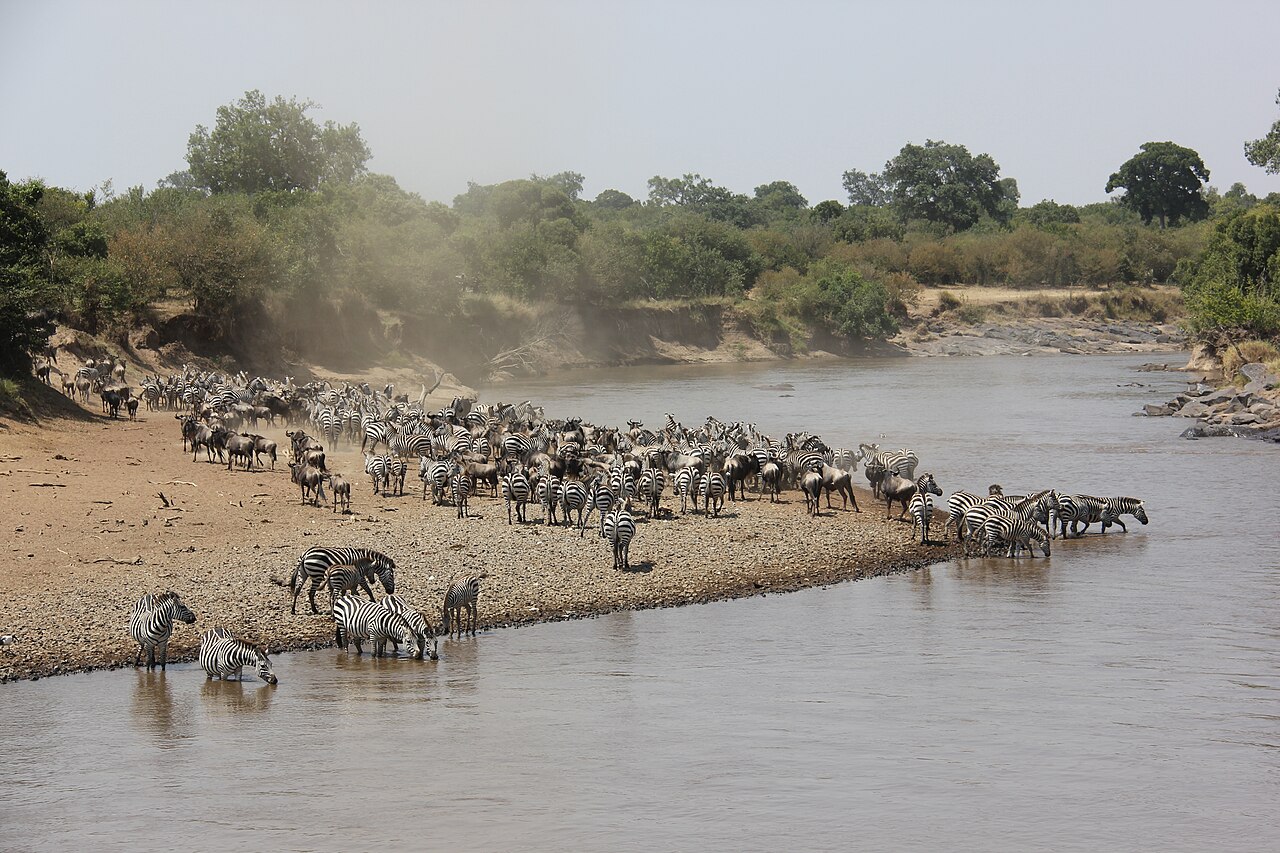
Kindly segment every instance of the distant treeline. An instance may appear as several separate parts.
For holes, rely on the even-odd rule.
[[[219,111],[215,129],[197,128],[188,141],[188,170],[170,176],[148,193],[139,186],[117,194],[108,186],[87,193],[0,177],[0,330],[10,368],[42,343],[41,334],[55,317],[97,333],[128,326],[162,300],[185,300],[211,338],[226,334],[246,311],[274,311],[282,317],[300,300],[358,300],[377,309],[448,316],[475,294],[504,294],[530,300],[604,304],[643,300],[731,299],[775,331],[796,323],[816,324],[850,338],[892,335],[920,285],[977,284],[1032,288],[1137,285],[1175,280],[1198,286],[1211,308],[1224,300],[1223,287],[1262,300],[1244,320],[1264,325],[1280,270],[1280,246],[1267,241],[1280,216],[1238,184],[1222,195],[1199,185],[1168,202],[1137,199],[1132,189],[1119,199],[1080,207],[1045,201],[1019,208],[1017,188],[987,155],[973,156],[962,146],[933,142],[908,146],[877,175],[851,170],[843,175],[848,203],[828,199],[812,205],[787,181],[764,182],[748,197],[695,174],[650,179],[645,200],[612,189],[583,200],[583,176],[572,172],[471,186],[450,205],[425,200],[364,167],[370,155],[355,125],[317,124],[305,115],[312,104],[251,94]],[[1228,250],[1247,237],[1252,267]],[[1107,186],[1127,187],[1122,169]],[[1218,261],[1203,257],[1206,246],[1217,247]]]

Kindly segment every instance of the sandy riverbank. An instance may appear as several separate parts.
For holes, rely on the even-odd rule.
[[[14,643],[0,646],[0,681],[132,664],[136,649],[126,632],[131,605],[144,592],[175,590],[199,617],[195,626],[178,626],[171,644],[171,661],[192,658],[202,631],[219,624],[274,651],[330,645],[333,627],[328,615],[310,616],[302,595],[299,616],[291,615],[287,580],[301,552],[316,544],[376,546],[396,559],[398,591],[438,622],[442,592],[453,573],[481,566],[491,574],[481,591],[480,623],[492,627],[579,617],[624,609],[670,606],[789,590],[910,569],[952,556],[950,548],[912,544],[910,525],[884,520],[884,508],[859,491],[862,514],[834,510],[810,521],[799,492],[786,493],[778,505],[756,500],[727,505],[721,517],[681,516],[674,498],[663,499],[675,515],[641,523],[630,553],[636,572],[614,572],[608,547],[589,529],[585,538],[570,530],[533,524],[509,526],[502,501],[484,495],[472,501],[473,518],[458,520],[452,507],[434,506],[419,495],[375,497],[352,448],[331,455],[331,466],[355,482],[352,516],[301,505],[282,461],[275,472],[229,470],[184,454],[173,414],[153,411],[133,423],[99,418],[0,429],[0,506],[6,559],[0,567],[0,635],[14,635]],[[285,443],[284,425],[265,431]]]

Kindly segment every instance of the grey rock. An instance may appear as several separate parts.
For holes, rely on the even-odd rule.
[[[1151,417],[1168,416],[1174,414],[1168,404],[1146,404],[1140,414]]]
[[[1208,406],[1202,402],[1190,402],[1183,406],[1177,413],[1180,417],[1202,418],[1209,414],[1210,410]]]
[[[1233,425],[1245,425],[1257,423],[1262,419],[1258,415],[1248,412],[1235,413],[1230,416],[1230,423]]]
[[[1273,404],[1263,401],[1253,403],[1249,408],[1248,411],[1259,416],[1264,421],[1274,419],[1280,412]]]

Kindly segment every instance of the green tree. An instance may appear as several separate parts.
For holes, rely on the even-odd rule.
[[[892,193],[883,176],[877,173],[867,173],[853,168],[843,173],[842,184],[848,196],[850,204],[856,206],[883,206],[889,204],[892,199]]]
[[[802,317],[823,325],[835,334],[857,339],[883,339],[897,332],[897,325],[889,309],[889,293],[881,282],[866,279],[855,270],[837,262],[825,261],[816,264],[801,286],[797,301]]]
[[[1273,174],[1280,173],[1280,119],[1276,119],[1267,134],[1259,139],[1244,143],[1244,149],[1247,160],[1253,165],[1265,168],[1267,172]],[[1276,103],[1280,106],[1280,93],[1277,93]]]
[[[814,220],[824,223],[828,223],[840,216],[846,208],[839,202],[835,200],[824,200],[813,207],[811,211],[811,215]]]
[[[1037,228],[1048,228],[1055,225],[1076,224],[1080,222],[1079,210],[1075,206],[1068,204],[1060,204],[1051,199],[1044,199],[1024,211],[1020,212],[1020,216],[1027,222]]]
[[[650,205],[657,207],[679,207],[702,214],[711,219],[736,225],[741,228],[749,228],[762,223],[762,218],[746,196],[716,185],[710,180],[696,173],[689,173],[679,178],[666,178],[656,175],[648,181]]]
[[[365,171],[370,152],[356,124],[340,125],[328,120],[322,127],[305,114],[316,105],[312,102],[278,97],[269,103],[259,90],[251,90],[236,104],[219,107],[214,130],[199,125],[189,138],[187,157],[191,183],[215,193],[314,190],[324,182],[349,183]],[[175,175],[172,186],[180,188],[184,180]]]
[[[1139,153],[1124,163],[1117,172],[1111,175],[1106,186],[1107,194],[1123,187],[1126,191],[1120,202],[1140,215],[1144,223],[1149,225],[1154,218],[1158,218],[1161,228],[1177,224],[1183,218],[1193,221],[1204,218],[1209,213],[1209,206],[1202,194],[1202,187],[1209,179],[1209,173],[1198,153],[1191,149],[1167,141],[1143,143]]]
[[[1280,210],[1267,204],[1260,204],[1247,210],[1237,210],[1216,223],[1208,245],[1196,261],[1183,264],[1178,273],[1179,280],[1183,280],[1190,328],[1205,338],[1222,337],[1237,339],[1248,336],[1271,336],[1280,332]]]
[[[0,170],[0,372],[15,376],[29,369],[31,354],[46,344],[53,329],[51,312],[46,309],[46,253],[50,237],[37,209],[46,188],[36,180],[12,185],[4,172]]]
[[[889,187],[893,205],[902,221],[917,219],[941,225],[953,231],[963,231],[975,225],[985,216],[1006,225],[1013,210],[1009,202],[1016,204],[1016,185],[999,179],[999,165],[987,154],[972,156],[965,146],[927,140],[923,146],[908,143],[885,167],[882,180]]]
[[[637,204],[636,200],[627,193],[614,189],[606,189],[597,195],[593,203],[598,207],[607,210],[622,210]]]
[[[535,182],[543,184],[563,192],[567,197],[574,201],[578,200],[586,178],[582,174],[570,171],[565,171],[549,176],[540,176],[533,174],[530,179]]]
[[[787,181],[778,180],[758,186],[754,190],[755,199],[767,208],[775,211],[802,210],[808,208],[808,202],[795,185]]]

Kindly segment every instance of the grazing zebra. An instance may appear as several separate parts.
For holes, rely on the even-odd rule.
[[[1045,557],[1050,557],[1050,547],[1049,538],[1034,520],[1015,513],[995,512],[985,521],[984,530],[989,548],[993,548],[1003,543],[1008,543],[1007,556],[1013,558],[1018,547],[1025,547],[1031,556],[1035,556],[1034,547],[1038,544],[1042,549]]]
[[[580,531],[580,537],[585,533],[585,510],[588,500],[587,490],[582,482],[574,480],[569,480],[562,483],[561,498],[564,520],[566,524],[572,524],[572,514],[577,511],[577,526]]]
[[[233,675],[238,680],[242,680],[243,666],[255,665],[258,677],[267,683],[274,685],[279,683],[267,654],[261,649],[251,644],[234,638],[228,630],[222,627],[216,627],[206,632],[202,637],[198,658],[200,665],[207,673],[207,680],[217,677],[221,680],[229,680]]]
[[[701,478],[699,485],[699,496],[703,504],[704,516],[709,515],[717,516],[723,507],[728,486],[723,474],[719,472],[711,472]]]
[[[512,509],[514,503],[515,509],[515,519],[522,523],[526,523],[526,507],[532,490],[527,475],[520,471],[514,470],[507,473],[501,481],[501,489],[503,498],[506,504],[509,525],[513,525],[513,516]]]
[[[1131,497],[1114,497],[1106,499],[1106,504],[1099,519],[1104,533],[1112,523],[1119,525],[1124,533],[1127,529],[1119,517],[1123,514],[1131,515],[1144,525],[1148,524],[1149,520],[1142,501]]]
[[[423,613],[410,607],[399,595],[388,595],[378,601],[378,604],[404,619],[414,632],[418,642],[418,659],[426,657],[432,660],[438,660],[438,647],[435,634],[429,622]],[[393,638],[393,646],[398,652],[398,645]]]
[[[469,504],[469,498],[474,489],[474,481],[454,465],[450,479],[450,496],[457,509],[457,518],[462,519],[468,518]]]
[[[160,669],[165,670],[167,662],[167,648],[175,620],[190,624],[195,622],[197,616],[172,592],[165,592],[158,596],[146,594],[134,605],[129,624],[129,635],[139,646],[139,651],[135,659],[135,667],[140,666],[143,650],[147,652],[147,669],[152,670],[156,667],[158,651]]]
[[[606,539],[612,546],[614,569],[629,570],[629,547],[636,530],[634,519],[629,510],[629,501],[618,504],[604,519],[604,534]]]
[[[290,589],[294,594],[291,612],[296,614],[296,601],[305,586],[309,583],[309,597],[312,614],[319,614],[314,597],[317,591],[325,580],[328,568],[335,565],[359,565],[364,569],[366,582],[365,589],[371,601],[374,597],[367,583],[377,577],[387,594],[395,593],[394,560],[379,552],[368,548],[315,546],[307,550],[300,559],[290,580]]]
[[[934,507],[928,492],[918,490],[911,498],[908,510],[913,522],[912,533],[914,542],[915,533],[918,527],[921,533],[920,544],[929,544],[929,530]]]
[[[403,617],[376,603],[362,600],[353,595],[344,595],[335,602],[333,613],[335,624],[335,643],[345,651],[354,642],[358,654],[363,654],[363,641],[370,641],[374,644],[373,657],[384,657],[387,641],[405,645],[411,657],[417,657],[420,653],[415,632]]]
[[[459,639],[468,632],[475,637],[478,618],[477,604],[481,580],[488,577],[487,571],[479,574],[453,580],[448,587],[444,596],[442,611],[442,631],[445,636],[452,636],[455,630]]]
[[[674,475],[673,487],[676,494],[680,498],[682,515],[686,513],[688,501],[691,497],[696,512],[701,475],[697,469],[692,466],[687,466],[677,470]]]

